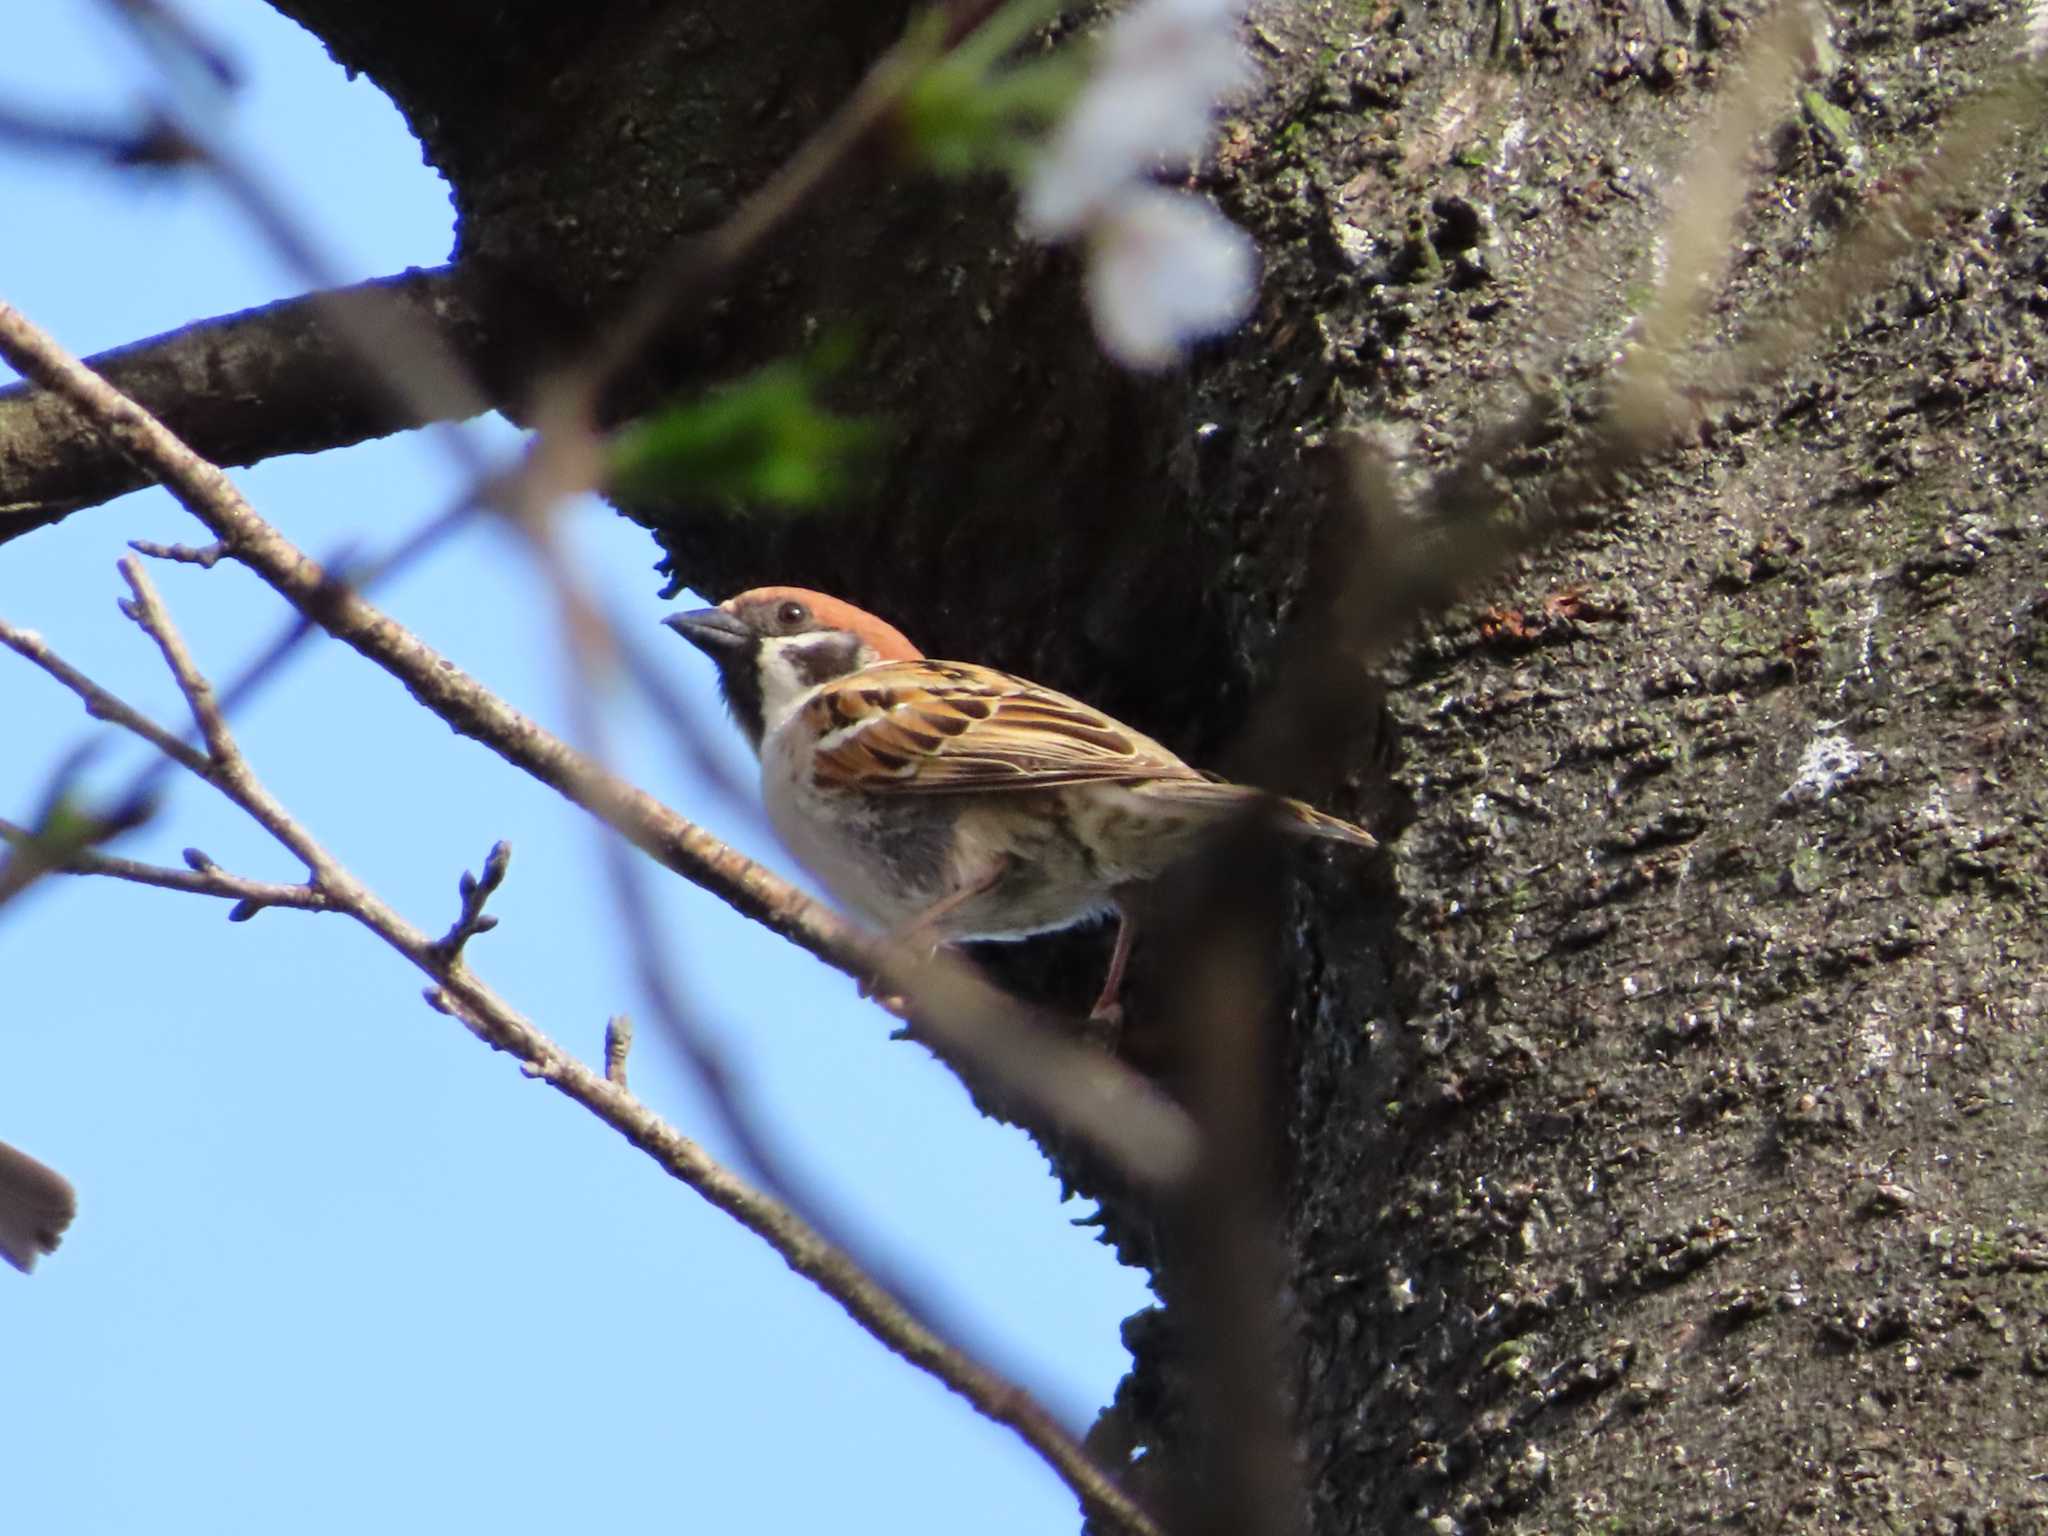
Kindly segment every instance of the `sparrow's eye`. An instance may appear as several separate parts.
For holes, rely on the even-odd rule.
[[[777,611],[778,624],[786,629],[794,629],[808,622],[810,615],[808,608],[801,602],[792,600],[783,602]]]

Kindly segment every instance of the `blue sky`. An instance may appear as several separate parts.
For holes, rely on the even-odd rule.
[[[221,904],[108,883],[65,880],[0,913],[0,1135],[65,1171],[81,1193],[77,1226],[31,1279],[0,1270],[0,1445],[10,1469],[9,1528],[72,1533],[490,1529],[508,1535],[652,1522],[654,1529],[1045,1533],[1078,1525],[1069,1494],[1029,1453],[873,1343],[765,1248],[575,1109],[419,1002],[420,977],[343,919],[274,912],[231,926]],[[659,901],[679,971],[807,1173],[897,1266],[922,1277],[983,1348],[1082,1429],[1127,1366],[1116,1324],[1149,1295],[1085,1230],[1022,1134],[979,1119],[956,1084],[833,973],[665,875]],[[311,649],[235,722],[257,771],[330,848],[417,923],[438,930],[454,916],[456,877],[503,837],[515,851],[495,930],[470,950],[479,972],[567,1046],[593,1057],[608,1013],[643,1016],[634,1087],[694,1135],[707,1119],[632,992],[587,821],[418,711],[391,682],[336,647]],[[298,291],[209,187],[0,148],[0,294],[83,353]],[[232,48],[250,78],[231,121],[350,277],[440,262],[452,240],[449,201],[387,101],[331,64],[312,38],[248,0],[185,5]],[[0,612],[160,719],[184,722],[152,647],[114,608],[126,539],[197,540],[197,524],[152,491],[0,547]],[[560,728],[564,682],[542,592],[515,546],[477,526],[383,594],[397,615],[519,706]],[[455,471],[427,441],[400,439],[238,473],[257,507],[311,551],[385,546],[449,499]],[[90,0],[37,0],[0,16],[0,103],[75,112],[119,110],[145,77]],[[0,655],[0,815],[27,816],[61,753],[93,732],[75,701],[22,662]],[[275,630],[281,607],[252,577],[228,567],[153,571],[203,664],[227,676]],[[188,844],[251,876],[295,880],[301,871],[202,785],[177,783],[158,820],[120,850],[171,864]],[[693,783],[674,751],[618,700],[615,742],[647,787],[782,868],[757,819]],[[573,515],[586,577],[650,632],[663,611],[648,538],[594,503]],[[695,653],[657,632],[734,765],[751,778]],[[126,747],[100,762],[101,785],[140,759]],[[493,422],[478,439],[505,454],[517,435]]]

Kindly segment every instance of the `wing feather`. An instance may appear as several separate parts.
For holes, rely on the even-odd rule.
[[[919,661],[875,665],[823,688],[801,707],[818,744],[813,761],[814,782],[822,790],[858,788],[873,794],[950,794],[1047,788],[1090,782],[1132,782],[1202,778],[1164,747],[1070,697],[992,669]]]

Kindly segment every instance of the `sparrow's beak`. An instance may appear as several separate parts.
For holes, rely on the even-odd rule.
[[[742,621],[722,608],[712,607],[672,615],[661,621],[721,664],[753,642],[754,634]]]

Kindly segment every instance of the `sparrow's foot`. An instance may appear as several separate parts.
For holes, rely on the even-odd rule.
[[[1089,1015],[1082,1028],[1082,1038],[1115,1055],[1120,1043],[1124,1022],[1124,1010],[1120,1002],[1098,1003]]]
[[[904,995],[885,991],[885,981],[876,977],[863,977],[857,980],[857,993],[862,1000],[872,1000],[885,1011],[899,1018],[908,1018],[909,1001]]]

